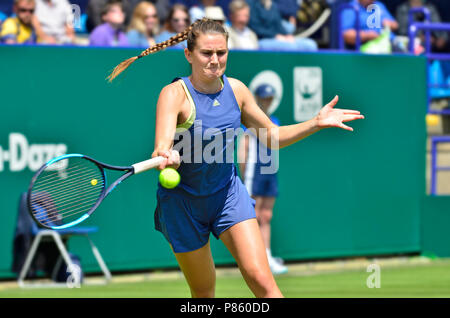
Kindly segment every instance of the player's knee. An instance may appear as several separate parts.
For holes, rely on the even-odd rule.
[[[257,268],[253,269],[247,270],[246,275],[247,280],[252,290],[257,297],[265,297],[273,293],[274,289],[278,289],[277,288],[272,275],[270,273]]]
[[[212,286],[207,287],[190,287],[191,295],[194,298],[214,298],[215,296],[215,290],[214,286]]]
[[[215,278],[212,277],[208,279],[207,280],[205,276],[202,280],[192,281],[189,284],[190,289],[192,297],[195,298],[213,298],[215,294]]]

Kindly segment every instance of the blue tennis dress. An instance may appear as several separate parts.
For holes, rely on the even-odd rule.
[[[255,202],[249,195],[238,174],[233,161],[236,138],[235,131],[241,128],[241,111],[227,78],[224,74],[222,80],[223,86],[221,90],[214,94],[205,94],[195,90],[188,77],[178,78],[184,89],[191,106],[191,114],[185,123],[178,125],[173,148],[179,150],[181,157],[181,164],[178,170],[181,177],[180,185],[173,189],[163,188],[158,182],[157,201],[157,206],[155,210],[155,228],[163,234],[172,247],[175,253],[187,252],[199,249],[207,243],[211,232],[218,239],[221,233],[239,222],[256,217],[254,207]]]

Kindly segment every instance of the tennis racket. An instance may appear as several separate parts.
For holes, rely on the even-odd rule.
[[[33,177],[28,190],[27,201],[29,211],[36,222],[45,228],[58,230],[75,226],[89,217],[112,190],[124,180],[131,176],[159,166],[166,159],[160,156],[128,166],[114,166],[102,163],[82,154],[67,154],[54,158],[46,163],[37,171]],[[108,186],[105,169],[125,172]]]

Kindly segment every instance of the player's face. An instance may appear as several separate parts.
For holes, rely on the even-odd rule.
[[[200,34],[197,39],[196,44],[192,52],[185,48],[185,55],[192,67],[192,72],[203,77],[210,79],[218,78],[224,74],[226,66],[228,54],[227,42],[225,35],[213,33],[214,34]]]

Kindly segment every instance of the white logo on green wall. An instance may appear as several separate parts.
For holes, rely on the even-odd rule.
[[[323,93],[322,88],[322,69],[319,67],[294,67],[294,117],[297,122],[300,122],[308,120],[314,117],[318,113],[322,106],[322,97]]]
[[[67,145],[62,143],[58,144],[30,144],[27,139],[26,136],[20,133],[9,133],[8,145],[0,145],[0,173],[8,168],[12,172],[17,172],[25,170],[27,168],[33,171],[37,170],[46,162],[55,157],[65,154],[67,150]]]

